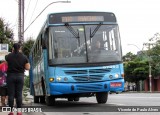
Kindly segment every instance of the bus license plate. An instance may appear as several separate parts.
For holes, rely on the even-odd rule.
[[[120,82],[111,82],[110,85],[110,87],[121,87],[122,85],[122,83]]]

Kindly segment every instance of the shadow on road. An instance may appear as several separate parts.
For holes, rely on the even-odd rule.
[[[113,104],[101,104],[89,102],[74,102],[73,100],[73,102],[61,100],[58,100],[57,102],[57,99],[54,106],[47,106],[44,104],[32,104],[32,107],[38,107],[42,108],[42,111],[47,112],[83,112],[81,111],[86,112],[99,112],[114,111],[116,110],[117,112],[117,106],[116,108],[115,104],[113,108]]]

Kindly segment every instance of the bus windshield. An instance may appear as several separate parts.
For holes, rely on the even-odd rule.
[[[99,24],[95,25],[74,25],[60,26],[50,27],[49,32],[49,60],[50,64],[54,65],[55,64],[66,64],[85,63],[108,62],[122,61],[121,56],[122,58],[121,52],[120,39],[119,34],[118,25],[104,25]]]

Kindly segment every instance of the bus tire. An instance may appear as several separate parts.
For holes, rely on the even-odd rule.
[[[45,96],[41,96],[40,99],[40,103],[45,103]]]
[[[39,96],[34,96],[34,103],[39,103]]]
[[[47,106],[51,106],[55,105],[55,98],[52,96],[46,96],[46,104]]]
[[[46,95],[46,91],[44,78],[42,76],[41,80],[42,86],[43,95]],[[44,98],[45,98],[45,97],[44,96]]]
[[[99,104],[102,104],[107,102],[108,96],[108,92],[98,92],[100,93],[96,93],[96,99]]]

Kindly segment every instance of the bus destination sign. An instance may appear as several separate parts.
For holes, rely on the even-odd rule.
[[[104,21],[104,17],[102,16],[63,16],[62,18],[62,22],[87,22],[100,21]]]

